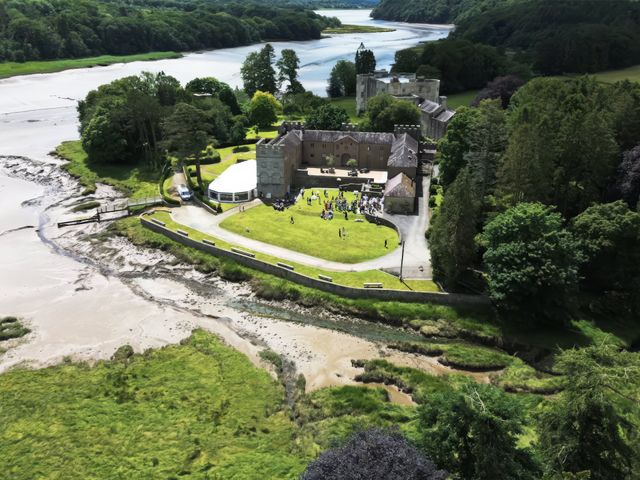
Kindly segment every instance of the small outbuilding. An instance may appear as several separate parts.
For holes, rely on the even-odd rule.
[[[211,200],[226,203],[230,203],[245,202],[251,200],[257,196],[257,167],[256,160],[246,160],[235,164],[226,169],[222,174],[209,184],[208,191],[208,195]]]
[[[413,214],[415,211],[416,195],[416,186],[414,181],[404,173],[400,173],[387,181],[384,193],[384,199],[385,211],[392,214]]]

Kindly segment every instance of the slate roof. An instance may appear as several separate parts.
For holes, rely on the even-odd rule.
[[[372,144],[392,144],[395,139],[395,135],[391,133],[365,132],[353,132],[317,130],[306,130],[302,133],[304,142],[309,141],[323,143],[333,143],[345,136],[351,136],[357,143]]]
[[[417,168],[418,164],[418,142],[412,137],[406,133],[397,136],[392,146],[391,153],[387,164],[389,167],[412,168]]]
[[[416,193],[414,182],[409,177],[403,173],[401,173],[387,181],[384,194],[385,197],[393,197],[400,198],[415,197]]]

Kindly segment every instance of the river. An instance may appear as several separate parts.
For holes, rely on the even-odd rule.
[[[291,315],[291,306],[267,305],[267,316],[255,312],[266,305],[253,299],[246,285],[231,284],[177,264],[163,253],[138,250],[123,240],[113,239],[104,244],[85,236],[102,230],[100,225],[60,230],[54,224],[80,196],[78,184],[58,169],[58,162],[48,153],[64,140],[78,139],[76,103],[92,89],[121,77],[147,71],[168,73],[183,82],[199,76],[213,76],[234,86],[240,85],[239,68],[247,53],[259,49],[261,44],[185,55],[179,59],[122,64],[0,80],[0,315],[18,315],[33,331],[0,356],[0,371],[22,363],[39,366],[55,363],[67,356],[82,360],[106,359],[119,346],[129,342],[137,351],[180,341],[195,327],[207,327],[259,364],[258,351],[266,345],[287,356],[307,378],[309,388],[351,382],[355,372],[349,359],[379,357],[381,348],[373,341],[310,325],[309,312],[301,311],[294,322],[277,320],[278,315]],[[362,41],[375,52],[380,67],[389,67],[396,50],[447,36],[451,26],[412,25],[370,20],[366,10],[326,11],[348,24],[392,26],[395,32],[341,35],[309,42],[273,42],[275,49],[295,48],[301,60],[300,78],[306,88],[322,95],[331,66],[338,60],[351,58]],[[391,352],[392,360],[438,372],[448,370],[427,359]],[[97,197],[117,197],[115,191],[100,186]],[[329,322],[335,315],[315,312]],[[237,301],[245,298],[245,307]]]

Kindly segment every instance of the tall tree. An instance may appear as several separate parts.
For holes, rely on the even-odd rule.
[[[603,86],[588,78],[569,80],[542,78],[533,80],[521,88],[514,97],[509,123],[509,143],[499,177],[499,190],[504,202],[535,201],[555,205],[563,215],[570,217],[579,213],[592,203],[602,200],[615,172],[619,153],[608,94],[613,92],[611,87]]]
[[[419,443],[426,453],[437,463],[463,479],[484,480],[508,479],[531,480],[540,478],[539,468],[534,461],[530,451],[517,447],[518,436],[523,432],[524,419],[521,406],[516,399],[511,398],[498,388],[472,382],[464,385],[460,391],[450,391],[435,393],[419,408],[419,431],[421,436]]]
[[[283,49],[281,55],[276,64],[278,68],[278,79],[281,86],[284,81],[288,82],[286,93],[291,94],[296,94],[304,92],[304,88],[298,79],[299,59],[295,51],[291,49]]]
[[[355,59],[356,74],[369,74],[374,72],[376,67],[376,61],[374,53],[370,50],[365,47],[362,42],[356,52]]]
[[[370,99],[367,105],[367,120],[363,123],[363,128],[370,131],[389,132],[393,132],[395,125],[418,125],[420,122],[420,112],[416,106],[409,102],[395,99],[391,95],[382,93]]]
[[[188,92],[194,94],[207,94],[217,98],[230,108],[232,115],[239,115],[241,112],[235,93],[228,84],[220,81],[213,77],[201,77],[188,82],[185,87]]]
[[[322,453],[318,458],[309,465],[301,477],[302,480],[387,480],[391,479],[414,480],[445,480],[448,476],[447,472],[438,469],[431,460],[422,456],[399,432],[373,429],[354,434],[344,446],[331,449]]]
[[[266,44],[260,51],[248,54],[241,68],[241,75],[246,93],[252,98],[257,90],[273,94],[277,93],[277,86],[276,73],[273,66],[275,59],[275,53],[273,48],[270,44]]]
[[[479,238],[481,244],[486,250],[483,256],[491,297],[500,307],[516,310],[523,314],[546,317],[565,311],[570,294],[577,285],[579,267],[583,259],[573,235],[563,228],[563,218],[551,208],[538,203],[521,203],[498,215],[488,223]]]
[[[572,220],[571,229],[579,243],[586,260],[582,268],[583,283],[593,290],[604,291],[611,290],[626,291],[637,294],[640,284],[640,213],[631,211],[623,201],[619,201],[612,203],[600,204],[590,207]]]
[[[638,434],[630,420],[630,415],[638,416],[638,405],[640,401],[640,362],[636,353],[620,352],[617,346],[603,342],[589,347],[564,351],[555,362],[555,369],[564,375],[563,392],[556,398],[549,400],[547,408],[543,410],[538,422],[539,441],[538,446],[550,474],[589,472],[589,480],[622,480],[632,478],[632,460],[638,456]]]
[[[307,128],[317,130],[340,130],[343,123],[349,123],[349,117],[345,109],[338,106],[333,105],[329,103],[314,110],[306,117],[305,122]]]
[[[479,121],[480,114],[480,109],[465,107],[460,107],[448,126],[446,134],[440,141],[438,147],[440,154],[440,172],[439,177],[441,183],[445,188],[455,180],[459,172],[463,169],[466,164],[465,156],[470,150],[470,145],[471,133],[475,126]]]
[[[198,184],[201,192],[204,193],[204,187],[202,179],[200,160],[202,151],[211,143],[216,142],[210,132],[211,128],[206,114],[199,109],[191,105],[184,103],[179,103],[175,108],[172,114],[163,121],[164,145],[167,150],[185,160],[188,156],[194,156],[196,164],[196,172]]]
[[[640,144],[634,148],[624,153],[622,161],[618,167],[614,187],[615,194],[618,198],[622,198],[631,208],[640,207]]]
[[[328,95],[332,97],[349,96],[353,96],[356,91],[356,68],[354,63],[344,60],[339,60],[334,66],[330,74],[329,85],[327,91]]]
[[[277,121],[278,113],[282,108],[280,104],[272,94],[266,92],[256,91],[252,99],[250,106],[250,118],[252,123],[263,129],[269,127]]]
[[[451,185],[445,194],[442,204],[436,214],[428,234],[428,238],[434,272],[434,276],[449,288],[455,287],[462,273],[472,266],[477,259],[477,246],[474,240],[478,232],[480,205],[475,185],[469,168],[465,168]]]

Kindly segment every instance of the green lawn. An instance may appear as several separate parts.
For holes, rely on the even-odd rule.
[[[449,108],[456,109],[462,106],[470,106],[470,103],[474,100],[478,93],[476,89],[447,96],[447,102]]]
[[[0,469],[5,477],[17,480],[40,478],[73,479],[152,478],[296,479],[315,452],[312,445],[296,445],[295,440],[298,430],[283,407],[284,390],[267,372],[253,366],[244,355],[225,345],[213,335],[196,330],[186,342],[117,361],[100,362],[93,367],[82,364],[66,364],[38,370],[14,370],[0,376]]]
[[[220,155],[221,161],[215,164],[201,166],[202,177],[206,186],[228,168],[239,160],[256,159],[255,148],[255,144],[248,144],[243,146],[249,148],[249,152],[240,152],[234,153],[233,150],[236,147],[230,147],[219,149],[217,150]],[[195,172],[196,167],[192,165],[187,167],[187,170],[191,172]]]
[[[626,80],[637,82],[640,82],[640,64],[635,66],[629,67],[624,69],[607,71],[600,72],[593,74],[597,79],[603,82],[610,83]]]
[[[332,271],[311,267],[294,262],[286,261],[286,263],[294,267],[296,272],[315,278],[319,275],[330,276],[336,284],[354,287],[362,287],[365,282],[377,282],[382,283],[384,288],[402,290],[429,291],[437,292],[439,287],[431,280],[416,280],[401,282],[397,277],[379,270],[372,270],[357,272]],[[169,213],[158,209],[152,216],[164,222],[168,228],[175,230],[179,229],[189,232],[189,237],[198,240],[208,239],[215,242],[216,246],[228,250],[232,247],[236,246],[173,221]],[[255,254],[257,259],[273,264],[277,264],[283,259],[246,249],[242,249]],[[145,235],[154,236],[153,232],[145,231]],[[249,210],[238,215],[248,214]]]
[[[152,197],[159,195],[158,183],[160,175],[157,171],[127,164],[106,164],[90,162],[79,141],[67,141],[56,148],[56,154],[68,161],[63,167],[69,174],[77,178],[80,183],[84,186],[86,194],[95,192],[97,182],[110,185],[131,197],[136,198]]]
[[[392,32],[396,30],[392,28],[376,27],[377,26],[354,25],[344,24],[339,27],[335,28],[329,28],[325,29],[322,33],[327,34],[340,34],[363,33],[375,33]]]
[[[16,62],[8,62],[0,63],[0,78],[6,78],[21,75],[58,72],[64,70],[109,65],[117,63],[128,63],[138,61],[150,61],[171,58],[179,58],[183,55],[179,53],[171,52],[154,52],[141,54],[122,56],[115,56],[107,55],[94,57],[75,59],[63,59],[47,61],[33,61],[20,63]]]
[[[345,109],[350,118],[350,122],[356,124],[360,122],[361,118],[357,116],[356,111],[356,101],[355,97],[341,97],[339,98],[330,98],[328,99],[333,105],[341,107]]]
[[[362,215],[348,214],[348,220],[344,219],[343,213],[336,211],[333,221],[319,218],[323,208],[316,200],[309,207],[304,199],[282,212],[277,212],[270,206],[262,205],[232,216],[222,222],[221,227],[243,236],[328,260],[346,263],[356,263],[382,256],[397,248],[398,240],[397,233],[392,229],[367,222]],[[339,194],[337,189],[328,189],[328,199]],[[348,235],[341,238],[337,232],[344,227]],[[349,202],[355,197],[350,191],[346,196]],[[362,222],[354,222],[358,217]],[[289,222],[292,216],[294,223]],[[388,246],[384,248],[386,239]]]

